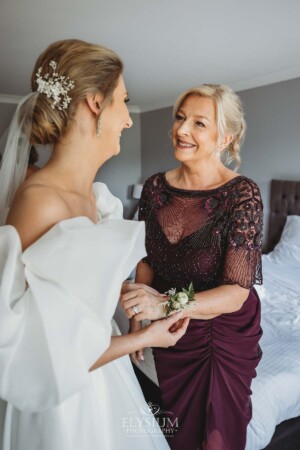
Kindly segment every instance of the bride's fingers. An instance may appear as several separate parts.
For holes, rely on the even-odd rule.
[[[173,324],[174,325],[181,317],[182,315],[182,312],[177,312],[172,314],[171,314],[167,317],[163,319],[162,320],[162,321],[169,330]]]
[[[181,326],[183,321],[183,319],[181,319],[173,325],[172,326],[169,330],[170,332],[174,332],[178,330]]]
[[[191,318],[187,317],[183,319],[182,322],[181,326],[174,332],[172,333],[175,338],[175,339],[179,340],[185,333],[187,329],[190,319]]]

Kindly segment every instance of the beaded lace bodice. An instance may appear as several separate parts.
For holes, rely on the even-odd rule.
[[[241,175],[234,178],[218,188],[210,190],[186,190],[173,187],[168,184],[164,173],[158,173],[149,178],[145,184],[140,202],[139,219],[146,221],[146,248],[148,256],[144,259],[154,270],[156,276],[164,280],[166,286],[181,288],[186,287],[192,281],[197,291],[201,291],[225,284],[238,284],[243,287],[250,288],[256,283],[262,284],[261,261],[262,229],[263,225],[263,207],[258,186],[250,179]]]

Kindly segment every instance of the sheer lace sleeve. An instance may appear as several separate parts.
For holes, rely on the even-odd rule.
[[[140,200],[139,201],[139,211],[138,220],[141,221],[147,221],[151,212],[151,199],[153,196],[153,176],[146,180],[144,184]]]
[[[259,189],[255,183],[248,180],[242,188],[236,204],[232,212],[227,238],[225,258],[224,259],[224,269],[221,284],[237,284],[245,288],[249,289],[255,284],[262,284],[261,248],[262,244],[263,214],[263,207]]]

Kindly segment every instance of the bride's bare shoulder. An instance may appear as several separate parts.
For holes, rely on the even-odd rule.
[[[23,251],[32,244],[51,228],[55,224],[70,217],[69,208],[65,202],[54,189],[46,185],[32,182],[33,183],[24,183],[18,190],[14,198],[7,220],[7,224],[14,226],[17,230],[20,236],[22,244]]]

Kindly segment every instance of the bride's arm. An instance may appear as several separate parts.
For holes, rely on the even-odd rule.
[[[92,371],[122,356],[135,352],[139,349],[145,347],[167,347],[175,345],[176,343],[185,333],[189,322],[189,318],[185,318],[182,322],[181,326],[175,331],[171,331],[172,325],[180,319],[182,313],[176,313],[164,319],[155,322],[148,326],[133,333],[122,336],[113,336],[109,348],[104,353],[93,365],[89,370]]]

